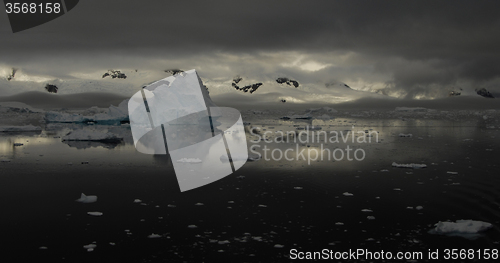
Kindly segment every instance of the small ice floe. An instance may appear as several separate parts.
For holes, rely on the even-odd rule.
[[[89,212],[86,214],[90,215],[95,216],[101,216],[104,214],[101,212]]]
[[[182,163],[200,163],[203,161],[197,158],[182,158],[178,160],[175,162]]]
[[[402,168],[409,168],[416,169],[425,168],[428,166],[425,164],[417,164],[413,163],[407,164],[399,164],[395,162],[393,162],[392,165],[393,167]]]
[[[218,244],[222,245],[224,244],[228,244],[231,242],[227,240],[222,240],[224,241],[218,241]]]
[[[93,203],[97,201],[97,196],[93,195],[88,196],[83,193],[81,193],[81,197],[79,199],[75,200],[76,202],[87,203]]]
[[[374,212],[372,210],[368,209],[363,209],[360,211],[365,212],[369,213],[367,212]]]
[[[285,246],[280,244],[276,244],[275,243],[274,248],[282,248]]]
[[[344,192],[343,195],[346,196],[353,196],[353,194],[348,192]]]
[[[438,234],[450,236],[458,236],[463,237],[469,239],[475,239],[480,237],[480,233],[491,228],[492,228],[492,224],[486,222],[469,220],[458,220],[455,222],[439,222],[435,224],[435,228],[429,231],[430,234]]]
[[[423,206],[418,206],[414,209],[418,210],[422,210],[423,208]]]
[[[399,137],[410,137],[411,139],[412,135],[413,134],[405,134],[401,133],[400,132]]]
[[[401,191],[401,189],[399,188],[395,188],[392,190],[397,191]]]
[[[199,206],[203,206],[205,204],[201,203],[197,203],[194,205]]]
[[[188,228],[195,229],[193,228],[197,228],[197,226],[195,225],[188,225]]]
[[[261,207],[266,208],[268,206],[266,205],[259,204],[258,207]]]
[[[226,154],[220,156],[220,160],[223,162],[228,162],[229,160],[234,161],[250,161],[250,162],[259,160],[260,158],[261,160],[261,156],[256,154],[231,154],[231,156],[230,160]]]
[[[92,252],[97,245],[95,244],[87,244],[89,245],[85,245],[82,247],[88,251],[88,252]]]
[[[458,172],[447,171],[447,174],[458,174]]]
[[[304,188],[301,187],[294,187],[295,190],[300,190]]]
[[[367,216],[367,219],[370,220],[375,220],[375,217],[373,216]]]
[[[385,169],[381,170],[379,171],[381,172],[389,172],[389,170]]]
[[[157,234],[151,233],[153,234],[148,235],[148,238],[159,238],[162,236]]]
[[[139,199],[136,199],[132,202],[136,203],[140,203],[143,201]]]
[[[45,246],[44,246],[39,247],[40,250],[45,250],[49,248]]]
[[[0,132],[32,132],[41,131],[42,129],[41,127],[37,126],[30,125],[26,125],[24,126],[0,126]]]
[[[344,223],[342,222],[336,222],[335,225],[340,226],[344,225]]]
[[[123,137],[106,131],[92,130],[84,129],[80,129],[78,130],[74,130],[62,137],[62,141],[89,141],[112,142],[118,142],[123,140]]]
[[[167,207],[171,208],[175,208],[176,206],[177,205],[168,204]]]

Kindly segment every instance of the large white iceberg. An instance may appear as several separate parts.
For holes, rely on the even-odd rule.
[[[451,236],[458,236],[470,239],[474,239],[480,236],[479,233],[492,228],[492,224],[485,222],[481,221],[465,220],[458,220],[455,222],[439,222],[435,224],[435,228],[429,231],[429,233],[434,234],[439,234]]]
[[[75,113],[68,113],[64,112],[50,111],[45,113],[45,118],[46,122],[71,123],[86,123],[91,122],[99,124],[110,125],[120,124],[121,122],[125,122],[129,120],[128,111],[128,99],[123,101],[117,106],[112,105],[103,113],[99,113],[92,115],[86,115]]]

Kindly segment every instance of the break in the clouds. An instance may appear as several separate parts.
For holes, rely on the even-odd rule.
[[[158,71],[170,68],[197,69],[202,77],[209,79],[229,79],[238,73],[252,78],[284,76],[292,77],[303,83],[342,81],[356,89],[373,91],[398,97],[429,98],[444,96],[453,89],[471,90],[482,87],[498,92],[500,84],[500,33],[500,16],[496,13],[500,6],[497,1],[192,1],[99,1],[85,0],[65,16],[35,28],[12,34],[6,15],[0,15],[0,64],[3,68],[17,67],[36,75],[60,78],[75,78],[113,68]]]

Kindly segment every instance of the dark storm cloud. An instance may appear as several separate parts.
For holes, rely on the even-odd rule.
[[[499,77],[500,71],[500,17],[497,13],[500,5],[497,1],[278,1],[101,1],[84,0],[68,14],[45,25],[15,34],[11,33],[6,16],[0,17],[0,62],[7,64],[28,64],[34,61],[40,63],[76,65],[91,67],[97,62],[100,66],[110,68],[114,65],[153,68],[166,61],[176,64],[193,65],[193,61],[214,58],[230,67],[243,63],[247,67],[252,67],[250,63],[233,58],[224,60],[216,54],[222,53],[264,60],[270,58],[262,53],[294,52],[307,55],[325,64],[336,64],[314,74],[337,75],[347,81],[363,80],[384,82],[394,90],[423,93],[431,89],[448,86],[463,82],[473,85],[481,85]],[[340,65],[328,61],[335,59],[321,54],[344,54],[355,53]],[[66,58],[65,63],[53,58]]]

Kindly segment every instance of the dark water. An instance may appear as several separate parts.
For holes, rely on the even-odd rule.
[[[0,164],[0,196],[3,262],[25,262],[30,261],[103,262],[118,261],[143,262],[287,262],[290,249],[305,251],[364,249],[372,251],[424,251],[424,263],[428,250],[451,248],[478,249],[497,248],[500,240],[500,168],[498,164],[500,134],[498,129],[488,129],[475,122],[454,122],[422,120],[348,120],[338,119],[321,125],[325,131],[376,131],[380,143],[336,143],[314,142],[299,143],[298,149],[315,152],[323,145],[330,149],[350,147],[366,151],[363,161],[331,160],[313,161],[308,164],[307,160],[261,160],[247,163],[232,175],[204,187],[180,193],[171,162],[163,156],[149,156],[136,152],[129,138],[118,144],[104,144],[83,142],[70,144],[62,142],[59,136],[76,127],[70,125],[48,126],[40,134],[0,134],[0,159],[10,159]],[[491,223],[495,226],[474,240],[428,234],[436,222],[460,219],[472,219]],[[294,130],[308,124],[284,122],[274,125],[251,123],[267,131]],[[259,145],[275,149],[297,149],[297,144],[259,141]],[[425,169],[392,168],[392,162],[427,164]],[[74,202],[83,193],[99,196],[97,203],[85,204]],[[82,247],[94,242],[98,246],[89,253]],[[112,127],[114,132],[127,133],[128,127]],[[404,260],[374,260],[371,262],[408,262]],[[103,212],[101,217],[86,215],[91,211]],[[399,137],[399,133],[412,134],[411,138]],[[148,238],[152,233],[159,234],[160,238]],[[256,136],[248,136],[249,143]],[[12,146],[22,142],[24,146]]]

